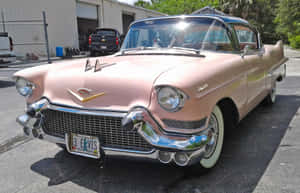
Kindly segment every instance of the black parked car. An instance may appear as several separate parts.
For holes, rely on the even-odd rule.
[[[117,30],[108,28],[98,28],[95,33],[90,35],[89,38],[89,47],[91,55],[92,56],[94,56],[98,54],[98,53],[102,54],[113,53],[117,52],[120,50],[121,44],[120,34]]]

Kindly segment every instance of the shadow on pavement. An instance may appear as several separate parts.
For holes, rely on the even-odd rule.
[[[120,158],[107,158],[103,168],[100,168],[99,161],[75,156],[69,154],[64,151],[58,152],[54,158],[45,158],[35,163],[30,167],[33,171],[49,179],[48,186],[62,184],[69,181],[96,192],[112,192],[116,193],[137,192],[157,193],[161,192],[170,193],[193,193],[198,192],[205,193],[209,192],[218,193],[249,193],[253,191],[274,155],[287,129],[290,129],[289,124],[295,115],[300,105],[300,96],[294,95],[296,84],[300,79],[295,77],[289,77],[283,84],[281,91],[284,95],[279,95],[276,103],[272,107],[260,105],[249,114],[239,125],[236,129],[227,132],[223,152],[218,165],[210,172],[206,174],[193,175],[182,169],[154,162]]]
[[[3,88],[15,86],[15,82],[11,81],[8,81],[0,80],[0,88]]]

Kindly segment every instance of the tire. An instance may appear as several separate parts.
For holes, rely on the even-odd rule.
[[[275,81],[270,92],[265,99],[265,104],[268,105],[272,105],[276,102],[277,88],[276,81]]]
[[[55,144],[63,150],[67,151],[66,145],[57,143]]]
[[[207,146],[207,151],[204,156],[204,157],[200,162],[200,166],[205,169],[210,169],[214,167],[217,163],[220,157],[222,150],[224,138],[224,124],[223,115],[221,109],[217,106],[216,106],[211,114],[209,122],[209,129],[211,130],[211,134],[215,137],[213,141],[211,141],[212,145],[211,146]]]
[[[216,165],[220,157],[222,150],[224,138],[224,121],[222,112],[219,106],[215,106],[212,113],[211,114],[209,122],[209,125],[208,129],[212,129],[211,134],[216,137],[214,141],[216,142],[211,145],[211,146],[207,145],[206,147],[206,151],[208,151],[204,154],[204,158],[202,158],[199,162],[194,165],[190,166],[184,168],[186,175],[190,175],[194,176],[195,175],[204,174],[212,170]]]

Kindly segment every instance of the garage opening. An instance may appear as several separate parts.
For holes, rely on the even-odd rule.
[[[123,34],[126,34],[128,31],[128,29],[130,25],[135,19],[135,18],[134,14],[123,13],[122,15],[123,29]]]
[[[79,43],[79,47],[81,51],[88,51],[88,39],[89,35],[96,31],[96,29],[98,26],[98,6],[84,3],[79,3],[78,1],[77,6],[77,15],[78,33]]]

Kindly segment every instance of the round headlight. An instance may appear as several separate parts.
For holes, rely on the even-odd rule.
[[[32,93],[33,88],[33,84],[25,79],[24,78],[20,78],[20,77],[16,79],[16,88],[20,95],[25,96],[30,96]]]
[[[178,110],[183,106],[185,97],[183,93],[176,89],[171,87],[161,87],[163,88],[159,88],[157,98],[158,96],[158,102],[162,108],[168,111],[174,112]]]

